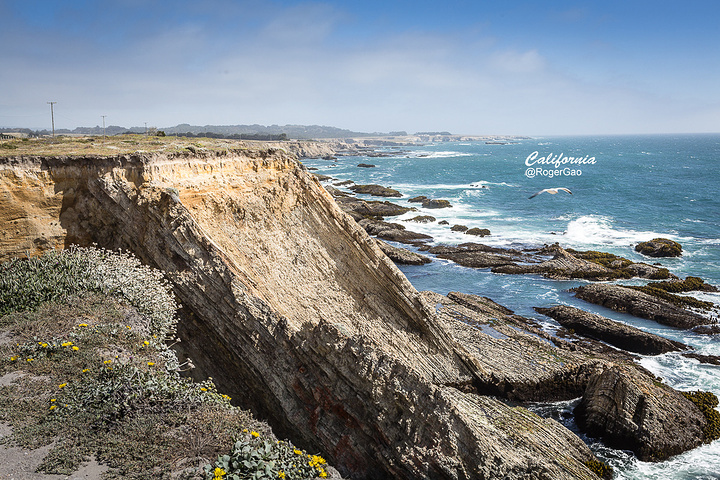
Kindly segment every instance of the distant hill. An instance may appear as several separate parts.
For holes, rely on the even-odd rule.
[[[278,136],[284,134],[290,139],[311,139],[379,136],[397,136],[406,135],[406,132],[374,133],[358,132],[329,126],[309,125],[272,125],[268,126],[256,124],[250,125],[200,125],[180,124],[172,127],[151,127],[153,131],[161,130],[170,135],[180,135],[188,133],[195,135],[206,133],[222,136],[254,136],[263,137]],[[104,131],[102,126],[88,127],[78,127],[74,129],[56,129],[55,133],[59,135],[65,134],[84,135],[115,135],[125,133],[146,133],[146,127],[127,127],[112,125],[106,127]],[[33,133],[43,135],[50,134],[49,130],[41,130]],[[16,131],[19,129],[4,129],[10,131]]]
[[[196,134],[205,132],[218,134],[231,135],[275,135],[286,134],[288,138],[299,139],[324,138],[336,138],[380,135],[377,133],[373,133],[355,132],[350,130],[327,126],[311,125],[286,125],[282,126],[278,125],[274,125],[266,126],[257,124],[249,125],[213,125],[197,126],[186,124],[181,124],[174,127],[169,127],[161,129],[167,134],[174,134],[191,133]]]

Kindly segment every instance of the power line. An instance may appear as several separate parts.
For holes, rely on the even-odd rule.
[[[51,111],[52,129],[52,137],[56,136],[55,135],[54,118],[54,111],[53,106],[58,102],[47,102],[51,107]]]

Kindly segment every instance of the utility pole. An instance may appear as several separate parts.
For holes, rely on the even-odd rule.
[[[54,120],[54,112],[53,105],[57,103],[58,102],[46,102],[51,105],[51,111],[52,129],[52,137],[56,136],[55,135]]]
[[[145,135],[148,136],[148,133],[147,122],[144,122],[145,126]]]
[[[103,137],[106,138],[105,129],[105,121],[106,115],[102,115],[103,121]]]

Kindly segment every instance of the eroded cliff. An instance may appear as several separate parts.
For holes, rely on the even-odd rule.
[[[473,356],[445,330],[436,313],[353,219],[340,211],[330,196],[292,156],[281,150],[227,150],[220,152],[128,155],[102,158],[26,157],[0,160],[0,258],[20,256],[74,243],[126,249],[167,273],[186,314],[179,327],[195,361],[244,406],[267,418],[278,431],[304,446],[322,451],[344,475],[354,478],[596,478],[584,464],[595,458],[585,444],[558,423],[476,393],[487,380]]]

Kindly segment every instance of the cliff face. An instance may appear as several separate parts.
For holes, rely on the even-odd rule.
[[[138,155],[109,158],[20,158],[0,160],[0,258],[4,259],[75,243],[127,249],[167,273],[183,306],[184,317],[179,327],[193,359],[235,399],[268,420],[281,433],[307,448],[319,449],[343,474],[355,478],[595,478],[583,463],[594,458],[584,443],[557,423],[473,392],[480,381],[477,363],[444,329],[433,310],[366,233],[339,209],[322,187],[287,153],[272,150],[166,155]]]

